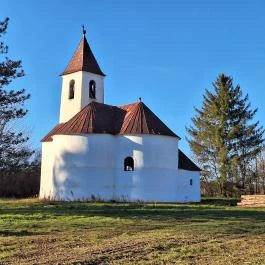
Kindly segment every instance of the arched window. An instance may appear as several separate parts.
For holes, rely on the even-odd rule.
[[[68,97],[69,99],[73,99],[74,97],[75,83],[74,79],[73,81],[72,79],[69,84],[69,92]]]
[[[124,171],[134,171],[134,159],[131,157],[126,157],[124,160]]]
[[[91,80],[89,83],[89,98],[94,99],[96,98],[96,84],[94,80]]]
[[[193,179],[190,179],[190,186],[194,185],[193,184]]]

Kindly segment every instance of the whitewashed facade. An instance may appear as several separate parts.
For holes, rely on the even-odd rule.
[[[59,123],[66,122],[82,109],[85,106],[93,101],[104,103],[104,76],[96,75],[98,74],[88,73],[84,71],[77,72],[65,75],[62,76],[62,86],[61,101],[60,116]],[[96,98],[94,99],[89,98],[89,83],[92,79],[97,83],[96,90]],[[69,83],[73,80],[75,84],[74,99],[69,99]]]
[[[63,200],[102,200],[107,201],[111,200],[122,201],[167,202],[200,202],[200,178],[199,169],[188,170],[179,167],[179,155],[178,144],[179,138],[165,135],[147,134],[119,134],[115,135],[108,133],[93,133],[79,134],[63,133],[59,132],[49,135],[49,141],[42,141],[42,161],[41,172],[40,199]],[[60,115],[60,123],[66,123],[85,106],[94,100],[104,104],[104,76],[82,70],[61,75],[63,79]],[[96,81],[96,98],[89,98],[88,86],[91,80]],[[124,164],[127,157],[133,158],[134,166],[127,172]],[[75,81],[74,98],[69,99],[69,84],[71,80]]]

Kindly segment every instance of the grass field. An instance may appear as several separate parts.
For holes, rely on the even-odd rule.
[[[235,201],[231,200],[211,199],[203,200],[201,204],[155,204],[95,203],[84,203],[78,202],[64,203],[60,202],[54,203],[40,202],[36,199],[12,200],[1,199],[0,204],[0,264],[205,264],[265,264],[265,208],[241,208],[234,206]]]

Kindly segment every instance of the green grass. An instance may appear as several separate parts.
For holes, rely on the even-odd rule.
[[[226,264],[265,264],[265,208],[241,208],[235,206],[236,200],[205,199],[199,204],[147,204],[105,203],[59,202],[47,203],[32,199],[14,200],[0,199],[0,264],[185,264]]]

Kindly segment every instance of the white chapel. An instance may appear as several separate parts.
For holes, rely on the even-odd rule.
[[[83,30],[83,35],[78,47],[68,65],[62,74],[62,85],[60,115],[59,123],[42,139],[42,161],[41,170],[40,199],[61,200],[80,200],[127,201],[162,202],[200,202],[200,170],[178,147],[179,137],[172,131],[141,101],[121,106],[113,106],[104,103],[104,79],[105,75],[101,70],[91,50]]]

